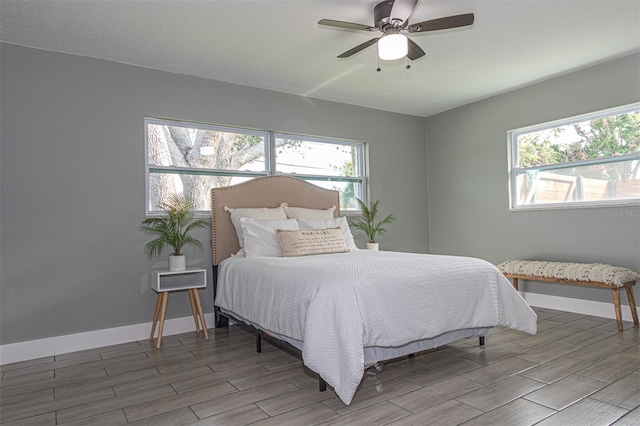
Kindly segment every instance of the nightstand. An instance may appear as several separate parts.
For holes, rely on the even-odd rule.
[[[156,347],[160,349],[169,293],[173,291],[178,291],[187,290],[188,292],[195,324],[196,332],[200,333],[199,317],[206,340],[209,340],[208,333],[204,316],[202,309],[198,290],[201,288],[206,288],[206,269],[199,269],[189,268],[183,271],[175,271],[161,270],[153,271],[154,281],[151,288],[158,293],[157,301],[154,314],[153,323],[149,340],[153,340],[158,319],[160,317]]]

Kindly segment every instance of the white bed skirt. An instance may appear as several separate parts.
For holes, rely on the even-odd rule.
[[[416,341],[397,347],[386,347],[376,346],[364,347],[364,367],[367,368],[377,363],[443,346],[447,344],[461,339],[486,336],[491,331],[492,327],[486,327],[482,328],[473,328],[451,331],[432,338]],[[229,317],[245,323],[262,332],[266,335],[287,343],[302,352],[303,342],[268,330],[263,330],[252,322],[222,308],[220,308],[220,312]]]

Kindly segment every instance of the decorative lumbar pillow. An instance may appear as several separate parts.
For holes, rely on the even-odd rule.
[[[291,230],[295,230],[299,229],[296,219],[286,219],[264,220],[243,217],[240,220],[244,241],[244,250],[246,257],[282,257],[283,255],[279,241],[276,235],[276,230],[280,229]]]
[[[334,212],[337,206],[333,206],[327,209],[315,209],[296,207],[289,207],[286,203],[282,203],[281,206],[284,210],[287,218],[302,219],[313,220],[317,220],[330,219],[334,217]]]
[[[358,250],[346,218],[344,217],[340,217],[324,220],[315,220],[297,219],[299,225],[299,229],[303,230],[306,229],[319,229],[340,227],[342,231],[342,234],[346,244],[350,251]]]
[[[285,257],[302,256],[319,254],[340,253],[344,253],[349,252],[343,237],[341,228],[337,227],[335,228],[300,230],[277,230],[276,234],[281,246],[282,252]]]
[[[270,208],[230,208],[225,205],[224,210],[230,213],[231,220],[236,230],[240,248],[244,248],[244,240],[240,220],[243,217],[266,220],[282,219],[286,221],[287,217],[282,207]]]

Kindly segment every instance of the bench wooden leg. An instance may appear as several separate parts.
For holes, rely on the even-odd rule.
[[[629,285],[625,287],[631,312],[634,324],[639,324],[638,314],[637,312],[636,305],[631,285]]]
[[[623,331],[622,315],[621,311],[620,298],[619,288],[614,288],[613,290],[612,288],[615,312],[616,316],[617,326],[618,331]]]

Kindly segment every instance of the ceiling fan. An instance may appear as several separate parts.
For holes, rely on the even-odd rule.
[[[320,20],[318,24],[327,26],[353,30],[362,30],[372,32],[379,32],[383,35],[367,41],[339,55],[338,58],[347,58],[377,43],[379,58],[385,60],[395,60],[406,56],[409,60],[415,60],[425,55],[424,51],[413,41],[401,32],[416,33],[455,28],[471,25],[474,21],[474,14],[470,13],[423,21],[415,24],[409,24],[408,19],[416,6],[418,0],[386,0],[377,4],[374,9],[374,26],[327,19]]]

